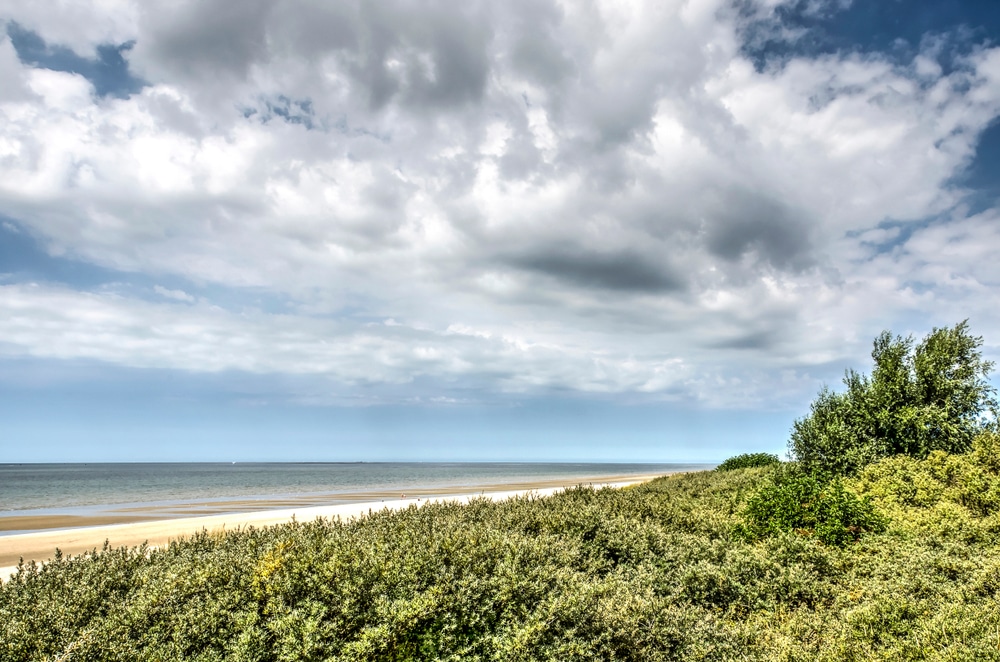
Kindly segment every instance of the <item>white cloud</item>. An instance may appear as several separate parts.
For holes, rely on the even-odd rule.
[[[795,57],[760,70],[740,51],[746,20],[715,3],[471,3],[459,12],[449,3],[431,3],[417,13],[406,3],[275,3],[66,4],[83,27],[71,38],[63,19],[13,4],[0,5],[1,15],[81,53],[103,42],[136,41],[125,57],[150,86],[126,99],[97,98],[82,76],[22,67],[7,41],[0,41],[0,77],[24,84],[20,94],[0,97],[0,207],[53,252],[124,271],[265,293],[289,305],[287,315],[238,314],[222,293],[213,307],[180,290],[154,287],[159,295],[195,305],[157,305],[73,290],[5,286],[0,304],[20,312],[2,330],[8,351],[66,358],[80,356],[136,366],[324,374],[343,383],[406,383],[422,378],[489,391],[557,389],[688,398],[718,407],[808,396],[833,363],[864,357],[871,336],[885,326],[953,322],[972,315],[992,325],[999,239],[991,230],[994,211],[969,217],[955,181],[973,157],[979,136],[1000,110],[1000,49],[980,48],[946,75],[931,48],[903,65],[874,53]],[[32,340],[32,319],[45,329],[73,329],[71,342]],[[772,16],[773,3],[759,3],[759,16]]]
[[[190,303],[195,301],[195,298],[191,295],[179,289],[170,289],[157,285],[152,289],[158,294],[164,297],[171,299]]]
[[[19,61],[10,39],[5,35],[0,35],[0,102],[6,103],[30,100],[31,92],[26,82],[26,70]],[[0,156],[4,156],[1,151]]]
[[[438,331],[415,328],[398,323],[358,326],[337,321],[270,314],[249,310],[236,314],[202,302],[191,306],[151,303],[110,294],[84,294],[68,289],[34,285],[0,285],[0,336],[8,353],[26,353],[34,357],[94,359],[132,367],[171,368],[200,372],[236,370],[259,373],[316,374],[347,384],[387,383],[398,384],[429,376],[445,385],[458,381],[463,386],[480,387],[484,372],[505,392],[520,393],[539,388],[572,388],[594,393],[654,390],[683,381],[689,376],[683,361],[637,361],[624,354],[613,355],[579,346],[554,344],[515,336],[491,337],[476,331]],[[165,297],[190,302],[193,297],[157,286],[156,291]]]

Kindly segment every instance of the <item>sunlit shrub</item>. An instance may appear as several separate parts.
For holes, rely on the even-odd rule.
[[[964,454],[950,454],[935,450],[922,460],[903,456],[891,457],[868,466],[852,483],[856,491],[871,498],[891,520],[893,530],[910,535],[929,536],[941,539],[956,539],[967,543],[1000,537],[1000,480],[992,454],[992,445],[996,443],[997,434],[987,433],[975,438],[972,452]]]
[[[786,465],[669,477],[627,490],[574,489],[553,497],[436,505],[375,514],[352,522],[325,521],[198,535],[157,550],[104,550],[26,570],[0,589],[0,662],[56,660],[233,660],[238,662],[408,660],[677,660],[996,659],[996,632],[1000,631],[1000,519],[959,503],[969,466],[989,477],[996,475],[973,454],[875,465],[855,481],[800,483],[807,476]],[[811,504],[806,517],[752,536],[733,536],[750,503],[777,485],[787,489],[771,503]],[[850,546],[823,542],[858,536],[855,490],[892,514],[894,527],[883,534],[862,535]],[[908,483],[922,484],[917,498],[902,490]],[[840,522],[830,538],[821,523]]]

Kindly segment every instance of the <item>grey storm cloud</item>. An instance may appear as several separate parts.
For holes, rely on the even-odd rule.
[[[706,243],[711,253],[728,261],[736,261],[752,252],[758,259],[778,268],[802,268],[814,263],[810,238],[810,229],[804,219],[795,217],[790,209],[776,201],[747,191],[735,190],[724,195],[724,202],[711,218],[706,221]]]
[[[216,0],[203,3],[190,3],[150,8],[143,19],[150,24],[150,38],[138,43],[132,58],[141,71],[160,80],[188,79],[205,85],[214,82],[246,82],[255,67],[302,57],[318,62],[331,57],[351,76],[356,94],[366,98],[371,108],[382,109],[397,96],[403,104],[432,108],[478,101],[484,91],[490,67],[488,50],[491,34],[485,13],[475,2],[458,6],[443,2],[420,4],[410,2],[282,3],[260,0],[237,4]]]
[[[225,77],[244,79],[248,76],[251,66],[265,58],[267,46],[267,27],[273,4],[268,0],[250,0],[236,4],[218,1],[203,3],[179,3],[172,5],[172,9],[147,16],[146,20],[154,24],[149,37],[140,43],[132,58],[153,68],[163,77],[201,80],[207,83]]]
[[[682,290],[685,284],[683,279],[664,262],[658,263],[633,251],[610,253],[589,250],[557,248],[545,252],[536,251],[509,259],[509,263],[517,267],[550,276],[574,287],[593,288],[631,292],[661,293]]]
[[[706,345],[711,348],[720,349],[751,350],[765,350],[774,347],[781,339],[781,335],[777,329],[765,329],[767,330],[753,331],[735,335],[731,337],[727,338],[709,341]]]

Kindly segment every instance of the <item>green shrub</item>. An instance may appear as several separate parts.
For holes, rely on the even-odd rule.
[[[968,456],[933,455],[922,461],[900,456],[874,466],[857,479],[828,482],[787,466],[672,476],[626,490],[574,489],[552,497],[493,502],[480,500],[465,506],[438,504],[396,512],[377,512],[354,522],[320,521],[198,535],[158,549],[107,549],[24,569],[0,588],[0,662],[63,660],[232,660],[237,662],[407,660],[712,660],[787,661],[792,660],[999,659],[1000,530],[989,533],[997,513],[981,517],[952,498],[961,500],[966,464],[995,477],[975,454],[989,454],[996,437],[983,437]],[[756,535],[732,536],[750,501],[760,501],[762,487],[798,482],[799,490],[783,499],[800,507],[811,500],[808,518],[784,508],[791,528],[761,526]],[[844,546],[825,544],[832,520],[845,540],[856,537],[856,489],[893,514],[892,529]],[[923,486],[926,504],[901,505],[885,495],[914,481],[932,481]],[[925,517],[900,533],[895,517]],[[846,503],[837,516],[829,504]]]
[[[862,533],[883,531],[887,527],[884,518],[878,514],[868,499],[860,499],[845,488],[840,477],[829,477],[793,466],[776,470],[769,482],[750,498],[743,512],[743,522],[738,531],[749,538],[762,538],[787,532],[813,537],[826,544],[841,545],[859,538]]]
[[[761,467],[779,464],[780,460],[777,455],[765,453],[747,453],[728,458],[715,468],[718,471],[727,471],[739,469]]]
[[[852,482],[853,488],[860,494],[870,497],[881,512],[890,516],[893,530],[911,535],[931,536],[942,539],[952,538],[968,542],[981,539],[995,539],[1000,529],[1000,473],[995,456],[996,433],[986,433],[974,439],[972,452],[964,454],[950,454],[934,450],[924,460],[903,456],[890,457],[868,466]]]
[[[973,441],[973,445],[972,454],[977,464],[985,470],[992,472],[994,474],[1000,475],[1000,434],[992,430],[981,432]]]

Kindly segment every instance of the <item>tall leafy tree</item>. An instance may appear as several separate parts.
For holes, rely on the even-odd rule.
[[[960,453],[967,451],[976,435],[995,423],[997,407],[996,392],[987,379],[994,365],[982,357],[982,338],[969,333],[967,320],[948,328],[936,328],[916,345],[912,337],[894,336],[886,330],[875,339],[872,354],[874,366],[870,377],[849,369],[844,377],[845,391],[837,394],[824,387],[812,404],[810,414],[794,423],[790,444],[791,455],[808,467],[849,474],[880,458],[901,454],[924,458],[932,450]]]

